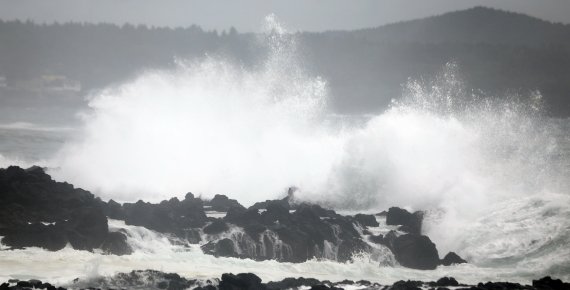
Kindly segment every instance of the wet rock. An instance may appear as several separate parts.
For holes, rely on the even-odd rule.
[[[532,286],[536,287],[537,289],[552,290],[569,290],[570,288],[570,283],[565,283],[558,279],[552,279],[549,275],[538,280],[533,280],[532,282]]]
[[[456,279],[455,279],[452,277],[442,277],[432,285],[429,286],[437,286],[441,287],[450,286],[459,286],[459,284]]]
[[[223,274],[221,280],[219,284],[219,290],[248,290],[267,289],[266,286],[261,283],[262,280],[254,274],[250,273],[243,273],[235,275],[230,273],[229,274],[225,273],[227,274]]]
[[[385,243],[384,242],[384,238],[383,235],[379,234],[380,235],[371,235],[369,238],[370,241],[374,243],[381,244]]]
[[[356,214],[354,217],[355,220],[361,225],[367,227],[377,227],[380,225],[379,224],[376,220],[376,219],[373,215],[361,214]]]
[[[421,290],[422,288],[423,283],[419,281],[413,281],[407,280],[409,281],[398,281],[393,284],[389,289],[394,290]]]
[[[12,166],[5,169],[0,169],[0,235],[5,236],[3,241],[7,246],[18,248],[35,246],[54,251],[62,249],[69,242],[75,249],[84,250],[91,250],[100,247],[108,232],[107,220],[104,214],[101,200],[96,198],[90,193],[84,190],[75,188],[68,183],[56,182],[39,167],[32,167],[25,170],[18,167]]]
[[[201,232],[199,229],[195,229],[189,228],[191,229],[185,229],[184,232],[184,236],[183,238],[187,241],[192,244],[197,244],[201,242],[202,241]]]
[[[30,225],[23,225],[19,228],[15,228],[3,229],[1,234],[5,236],[2,242],[6,245],[14,248],[37,247],[44,248],[45,250],[56,251],[63,249],[66,245],[68,241],[65,234],[65,230],[62,226],[44,225],[39,223],[35,223]]]
[[[123,233],[119,232],[110,232],[101,246],[101,249],[105,252],[109,254],[120,255],[128,255],[132,253],[132,249],[127,242],[127,237]]]
[[[227,212],[230,208],[234,207],[246,209],[236,200],[234,199],[229,199],[227,196],[223,195],[216,194],[213,199],[209,201],[205,201],[204,204],[206,206],[210,206],[212,210],[220,212]]]
[[[402,266],[416,269],[425,270],[435,269],[439,263],[439,259],[438,252],[434,243],[426,236],[407,234],[395,238],[391,245],[389,246],[394,254],[396,259]]]
[[[449,252],[440,262],[440,265],[449,266],[454,264],[458,264],[467,263],[467,261],[466,261],[460,257],[460,256],[453,252]]]
[[[267,283],[267,289],[273,290],[284,289],[294,289],[298,288],[302,286],[313,286],[317,285],[322,284],[319,280],[312,278],[305,278],[302,277],[298,278],[286,278],[281,281]]]
[[[416,234],[421,234],[421,226],[423,218],[423,213],[418,211],[412,214],[407,211],[407,210],[396,207],[390,207],[386,215],[386,225],[402,225],[401,229],[409,233]]]
[[[184,200],[180,201],[176,198],[156,204],[147,203],[142,201],[134,203],[126,203],[122,206],[124,213],[126,224],[140,226],[163,233],[169,233],[181,238],[185,238],[187,234],[186,228],[198,228],[204,226],[208,220],[203,208],[203,203],[201,199],[195,197],[189,192]]]
[[[222,220],[217,219],[203,229],[204,233],[207,234],[218,234],[228,230],[229,228],[227,224]]]
[[[111,199],[104,205],[104,209],[105,215],[112,219],[123,220],[125,219],[125,213],[122,207],[123,206],[112,199]]]
[[[32,283],[31,283],[27,281],[20,281],[15,284],[19,287],[31,288],[33,287]]]
[[[79,210],[75,213],[75,218],[67,222],[66,225],[69,229],[68,236],[69,241],[74,249],[85,250],[91,251],[96,248],[100,247],[108,233],[108,228],[107,219],[101,207],[90,207]]]

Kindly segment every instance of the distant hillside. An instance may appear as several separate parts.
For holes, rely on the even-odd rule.
[[[545,98],[547,111],[553,116],[570,117],[570,25],[555,24],[521,14],[480,7],[470,9],[427,18],[356,31],[336,31],[298,34],[300,50],[309,71],[322,76],[329,82],[333,108],[340,113],[370,113],[385,110],[391,99],[401,96],[402,86],[409,78],[428,78],[441,70],[445,62],[456,61],[468,90],[493,97],[503,97],[506,92],[525,94],[539,89]],[[172,67],[175,58],[193,59],[207,54],[222,54],[247,66],[255,64],[256,55],[264,53],[256,44],[256,35],[239,33],[233,29],[227,32],[205,31],[196,26],[176,29],[126,25],[121,27],[107,24],[69,24],[39,25],[29,22],[0,22],[0,116],[8,116],[13,119],[24,117],[17,109],[23,106],[36,119],[47,104],[59,108],[65,105],[78,106],[77,99],[91,91],[126,80],[146,69]],[[66,115],[52,112],[49,116]]]
[[[483,7],[475,7],[467,10],[448,13],[438,16],[387,25],[382,27],[366,29],[355,31],[349,33],[363,39],[375,42],[405,42],[438,43],[503,44],[517,46],[521,45],[535,47],[549,45],[570,45],[570,25],[549,22],[536,18],[527,15]]]

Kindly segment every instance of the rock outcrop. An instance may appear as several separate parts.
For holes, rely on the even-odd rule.
[[[421,234],[422,223],[423,219],[423,214],[420,210],[413,213],[413,214],[408,212],[407,210],[396,207],[391,207],[386,214],[386,225],[398,225],[402,226],[398,229],[412,234]]]
[[[246,210],[231,207],[223,221],[232,226],[242,227],[243,231],[235,231],[231,234],[222,235],[220,240],[212,242],[202,247],[206,253],[218,256],[233,256],[246,257],[258,260],[274,259],[289,262],[301,262],[314,258],[324,258],[342,261],[348,261],[355,252],[368,251],[371,247],[364,242],[354,225],[356,221],[352,218],[339,215],[333,211],[324,209],[317,205],[302,204],[298,205],[296,211],[292,212],[281,201],[265,202],[266,211],[260,213],[254,206]],[[235,251],[230,251],[231,247]]]
[[[262,260],[273,259],[284,262],[302,262],[315,258],[345,262],[351,260],[355,253],[382,251],[377,244],[386,246],[402,266],[418,269],[433,269],[439,265],[448,265],[466,262],[453,252],[440,261],[436,247],[427,236],[421,235],[422,212],[412,213],[392,206],[386,213],[386,224],[400,226],[397,231],[392,231],[384,235],[373,235],[367,229],[380,226],[375,216],[363,214],[344,216],[315,204],[293,202],[294,189],[290,189],[286,198],[264,201],[246,209],[236,201],[223,195],[216,195],[212,200],[204,201],[188,192],[183,200],[173,198],[155,204],[142,201],[120,204],[112,200],[104,202],[84,190],[75,188],[70,184],[53,181],[41,168],[35,167],[25,170],[14,166],[0,170],[0,232],[3,244],[13,248],[40,247],[54,251],[59,250],[70,244],[74,249],[92,251],[97,248],[107,253],[120,255],[133,253],[127,242],[127,232],[109,232],[107,217],[124,221],[128,225],[141,226],[190,243],[201,243],[204,253],[220,257],[235,257]],[[220,213],[227,212],[224,218],[207,217],[204,207]]]
[[[85,190],[75,188],[67,183],[56,182],[39,167],[32,167],[26,170],[13,166],[6,169],[0,169],[0,235],[4,236],[2,243],[12,248],[39,247],[54,251],[64,248],[68,243],[75,249],[91,251],[104,245],[103,250],[111,254],[122,254],[129,253],[130,249],[125,240],[119,238],[114,234],[109,232],[107,220],[102,206],[103,202]]]
[[[269,281],[264,283],[261,278],[253,273],[241,273],[237,274],[227,273],[222,274],[221,278],[201,279],[184,278],[174,273],[168,273],[152,270],[138,270],[127,273],[119,273],[114,276],[83,280],[78,279],[69,285],[69,289],[157,289],[180,290],[186,289],[205,290],[273,290],[296,289],[349,289],[394,290],[449,289],[466,290],[518,290],[522,289],[529,290],[565,290],[570,289],[570,284],[548,277],[537,280],[533,280],[532,285],[524,285],[508,282],[488,282],[475,285],[468,285],[462,284],[452,277],[444,277],[436,281],[430,281],[426,282],[410,280],[405,281],[401,280],[390,284],[384,285],[363,280],[358,281],[346,280],[335,282],[325,280],[321,281],[313,278],[286,278],[280,281]],[[53,286],[52,284],[32,279],[34,280],[13,280],[8,282],[0,283],[0,290],[42,289],[55,290],[66,290],[65,288]]]

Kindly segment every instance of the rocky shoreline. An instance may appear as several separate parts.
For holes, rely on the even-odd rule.
[[[0,284],[0,290],[17,290],[40,289],[55,290],[78,289],[157,289],[180,290],[188,289],[203,290],[230,290],[247,289],[251,290],[312,289],[318,290],[325,289],[371,289],[394,290],[447,290],[451,289],[458,290],[536,290],[570,290],[570,283],[565,283],[558,279],[547,277],[532,281],[532,285],[524,285],[508,282],[487,282],[474,285],[462,284],[452,277],[443,277],[436,281],[398,281],[389,285],[363,280],[358,281],[346,280],[335,282],[318,280],[311,278],[286,278],[280,281],[272,281],[265,283],[257,276],[251,273],[243,273],[237,274],[227,273],[218,278],[206,280],[188,279],[172,273],[168,273],[152,270],[140,270],[127,273],[120,273],[110,277],[100,277],[87,280],[76,279],[69,285],[57,286],[38,280],[19,281],[14,279]]]
[[[290,189],[286,198],[259,202],[248,208],[224,195],[216,195],[212,200],[203,200],[189,193],[181,200],[174,198],[155,204],[142,201],[120,204],[112,200],[105,202],[87,191],[74,187],[67,183],[54,181],[41,167],[25,169],[13,166],[6,169],[0,169],[0,233],[2,245],[11,249],[38,247],[53,251],[61,250],[68,244],[77,250],[98,251],[105,254],[128,255],[134,251],[128,244],[126,231],[109,231],[108,218],[124,221],[126,225],[140,226],[169,236],[184,244],[199,244],[204,253],[218,257],[230,257],[298,263],[313,259],[323,259],[341,262],[350,261],[354,254],[364,253],[380,255],[389,252],[401,266],[422,270],[433,269],[439,266],[467,262],[452,251],[441,259],[434,243],[421,232],[423,212],[412,213],[396,207],[375,215],[366,214],[342,215],[318,205],[298,202],[294,199],[294,189]]]

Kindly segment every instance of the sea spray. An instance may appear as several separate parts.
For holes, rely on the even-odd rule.
[[[465,90],[456,63],[448,63],[437,76],[411,81],[404,86],[404,95],[385,111],[359,122],[345,122],[328,114],[326,81],[318,77],[309,75],[296,57],[294,37],[270,19],[268,33],[261,37],[269,55],[257,67],[247,69],[220,57],[209,57],[197,62],[180,61],[175,71],[148,71],[133,81],[94,96],[81,133],[65,145],[54,159],[51,173],[58,178],[93,191],[104,198],[128,201],[165,199],[191,191],[208,197],[220,192],[247,204],[276,197],[292,185],[299,188],[296,198],[329,205],[338,209],[381,210],[393,205],[427,211],[424,232],[433,239],[442,255],[449,251],[456,251],[469,258],[473,265],[450,268],[450,273],[474,281],[504,277],[523,280],[549,268],[563,277],[568,277],[568,252],[558,245],[569,242],[567,210],[569,155],[566,134],[558,122],[542,116],[540,93],[486,97]],[[329,266],[325,261],[318,266],[325,272],[313,274],[329,277],[334,271],[351,272],[340,265]],[[557,226],[541,225],[542,216],[553,214]],[[428,274],[412,272],[415,277],[429,277],[439,270]],[[517,240],[521,242],[521,250],[513,251]],[[524,216],[522,212],[535,212],[535,217]],[[497,225],[519,229],[510,232]],[[256,264],[247,265],[263,273]],[[303,266],[281,265],[286,268]],[[559,208],[549,210],[554,203]]]

